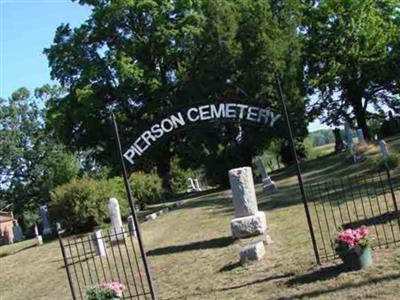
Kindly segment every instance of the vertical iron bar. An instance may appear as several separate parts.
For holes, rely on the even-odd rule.
[[[93,256],[91,256],[94,267],[94,268],[96,275],[98,284],[99,283],[101,283],[101,279],[99,275],[99,273],[97,269],[96,260],[96,256],[95,258],[96,253],[92,244],[92,239],[91,234],[89,234],[87,235],[89,246],[89,250],[91,251],[92,255]]]
[[[85,287],[87,285],[86,278],[83,268],[81,258],[81,256],[79,252],[79,249],[77,241],[78,241],[78,238],[74,239],[74,244],[77,252],[78,260],[82,275]]]
[[[366,181],[366,177],[358,176],[358,177],[361,182],[362,178],[364,181],[365,186],[366,184],[366,188],[367,198],[369,203],[372,216],[372,218],[375,218],[375,216],[372,204],[369,193],[368,182]],[[378,240],[378,244],[379,248],[381,248],[381,244],[379,234],[378,228],[376,224],[374,222],[374,226],[376,234]],[[362,195],[360,191],[361,190],[361,186],[358,190],[359,190],[360,197],[362,197]]]
[[[399,229],[400,231],[400,215],[399,210],[397,205],[397,201],[393,186],[392,180],[391,178],[390,171],[387,165],[387,163],[385,160],[385,167],[388,181],[390,190],[391,191],[392,199],[394,204],[395,212],[395,216],[397,216],[397,218]]]
[[[117,233],[116,230],[116,228],[114,228],[115,234],[116,236],[117,246],[119,254],[123,272],[123,274],[125,277],[126,282],[125,283],[129,292],[129,295],[132,296],[132,294],[129,282],[128,283],[128,278],[127,273],[125,268],[125,264],[123,259],[122,250],[121,252],[120,242],[119,238],[125,239],[125,233],[123,227],[122,229],[122,233],[121,231]],[[121,237],[118,236],[121,235]]]
[[[313,199],[310,201],[314,204],[315,214],[316,212],[317,221],[319,229],[324,250],[326,259],[328,259],[327,247],[326,246],[324,235],[324,233],[323,233],[320,219],[318,211],[318,208],[315,199]],[[309,185],[308,186],[309,190],[310,190],[312,195],[314,195],[315,194],[314,189],[312,185],[313,184]]]
[[[63,242],[59,232],[58,233],[58,237],[61,250],[63,258],[66,271],[68,280],[69,283],[72,296],[72,299],[74,300],[78,299],[76,297],[75,289],[73,285],[72,278],[70,272],[68,263],[67,258],[66,256]]]
[[[118,268],[118,266],[114,251],[114,246],[112,240],[112,234],[110,231],[108,235],[107,234],[110,244],[110,245],[112,256],[114,263],[116,272],[118,279],[119,282],[121,282],[121,278]]]
[[[381,174],[382,173],[378,173],[379,177],[379,182],[382,190],[383,196],[385,200],[385,204],[387,212],[388,218],[389,227],[390,227],[393,239],[393,240],[396,246],[396,240],[395,236],[393,223],[390,219],[390,209],[388,203],[388,201],[386,195],[386,191]],[[384,225],[385,224],[381,225],[384,226]]]
[[[134,272],[131,260],[128,249],[128,246],[126,242],[126,240],[124,237],[124,242],[125,250],[129,264],[130,269],[134,285],[136,293],[136,294],[140,294],[139,293],[137,286],[136,280],[134,274]],[[128,230],[127,234],[129,235],[132,233]],[[144,293],[146,292],[144,291],[143,291]],[[139,269],[139,266],[138,267]]]
[[[138,269],[138,274],[140,281],[141,286],[144,294],[148,293],[147,292],[144,286],[143,282],[143,278],[139,262],[138,263],[138,259],[134,242],[131,235],[130,234],[130,239],[133,251],[136,264],[136,265]],[[145,298],[146,300],[146,297]]]
[[[119,134],[116,120],[114,114],[111,114],[112,118],[115,135],[118,149],[123,176],[129,204],[133,218],[133,219],[137,233],[138,241],[141,254],[143,262],[145,269],[146,275],[150,290],[151,295],[153,300],[157,299],[150,268],[144,247],[139,225],[133,203],[133,199],[131,189],[128,181],[128,177],[125,164],[121,146]]]
[[[372,187],[373,185],[373,190],[375,194],[375,197],[377,204],[379,216],[382,218],[382,212],[380,204],[380,201],[378,193],[374,179],[371,181],[373,182]],[[385,245],[387,246],[388,244],[387,234],[386,233],[385,226],[382,222],[381,227],[383,231],[384,235],[384,236],[386,243]],[[384,190],[383,193],[384,195]]]
[[[78,287],[79,293],[81,298],[83,299],[81,286],[80,285],[80,281],[78,277],[78,274],[77,269],[75,265],[74,256],[72,250],[72,248],[68,240],[68,244],[67,247],[69,250],[69,252],[73,268],[73,269],[75,276]]]
[[[319,265],[321,264],[316,241],[313,227],[308,205],[301,171],[299,161],[297,155],[291,126],[286,106],[280,81],[279,76],[276,76],[278,88],[278,94],[280,99],[284,114],[289,135],[290,142],[296,167],[298,181],[305,211],[306,217],[311,239],[315,257],[317,264]]]
[[[82,237],[81,236],[81,241],[83,249],[84,255],[85,258],[84,258],[86,262],[87,268],[89,275],[89,279],[90,277],[91,284],[95,284],[94,283],[88,260],[89,260],[87,256],[88,256],[88,255],[86,251],[85,243]]]

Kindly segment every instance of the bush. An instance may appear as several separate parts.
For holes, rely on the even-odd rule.
[[[98,197],[98,183],[94,180],[87,177],[79,179],[75,179],[68,183],[55,188],[50,194],[51,202],[49,213],[51,219],[63,222],[68,229],[73,232],[84,232],[92,229],[96,226],[101,224],[107,215],[107,211],[106,202],[100,197]]]
[[[373,171],[383,171],[386,169],[385,164],[385,162],[389,169],[393,169],[397,168],[400,164],[400,155],[392,154],[387,157],[388,158],[384,158],[381,156],[376,156],[368,158],[367,162],[367,166]]]
[[[133,195],[139,206],[142,210],[147,204],[158,203],[161,201],[162,189],[162,181],[160,177],[156,174],[154,172],[150,173],[145,173],[140,171],[132,173],[129,179],[129,183],[132,190]]]
[[[198,177],[195,171],[194,171],[190,169],[184,169],[177,167],[172,171],[171,176],[171,188],[173,193],[176,194],[181,193],[186,191],[188,187],[187,180],[189,178],[194,178]]]

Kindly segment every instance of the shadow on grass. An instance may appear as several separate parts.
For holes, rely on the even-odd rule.
[[[226,291],[231,290],[238,289],[249,286],[262,283],[273,281],[275,281],[287,278],[293,276],[293,274],[291,273],[287,273],[285,274],[279,275],[267,276],[267,277],[251,281],[237,285],[225,287],[214,291]]]
[[[331,266],[319,269],[310,273],[305,274],[297,276],[291,279],[286,284],[290,286],[302,284],[306,284],[318,281],[323,281],[331,279],[346,271],[342,263],[341,265],[339,265]]]
[[[170,246],[161,248],[157,248],[152,250],[147,251],[147,256],[153,256],[164,255],[183,252],[188,251],[206,249],[216,248],[220,248],[228,246],[234,243],[235,240],[231,236],[227,237],[216,238],[209,240],[196,242],[188,244],[182,245]]]
[[[399,218],[399,213],[394,211],[392,212],[387,212],[381,215],[357,221],[351,222],[342,225],[345,229],[349,229],[348,228],[354,229],[359,227],[363,225],[369,226],[376,225],[380,225],[388,223]]]
[[[241,266],[241,264],[238,260],[237,262],[233,262],[226,265],[219,270],[219,272],[227,272],[235,269]]]
[[[387,281],[396,280],[400,280],[400,273],[388,275],[376,278],[371,278],[367,280],[362,281],[358,283],[350,283],[344,284],[338,287],[330,288],[322,290],[317,290],[309,292],[304,293],[300,293],[288,296],[276,298],[276,300],[280,300],[303,299],[307,299],[327,294],[336,292],[347,289],[352,289],[361,287],[366,286],[371,286],[371,284],[375,284]]]
[[[37,247],[36,243],[31,245],[27,246],[23,248],[10,252],[0,253],[0,258],[2,257],[6,257],[6,256],[15,254],[32,248]]]

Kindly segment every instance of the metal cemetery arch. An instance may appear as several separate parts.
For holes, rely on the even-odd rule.
[[[123,154],[116,122],[113,113],[112,116],[115,132],[117,139],[120,158],[125,185],[132,213],[135,217],[135,224],[139,229],[136,219],[136,215],[132,201],[132,194],[128,183],[128,179],[124,157],[130,164],[134,164],[134,157],[139,157],[155,142],[166,134],[186,125],[194,124],[201,121],[215,120],[220,119],[230,121],[244,121],[254,125],[266,125],[272,127],[282,116],[274,110],[268,108],[262,108],[245,104],[237,103],[226,103],[214,103],[191,107],[170,116],[151,126],[138,137]],[[320,264],[320,259],[308,204],[303,181],[300,165],[295,146],[294,139],[290,122],[279,77],[277,75],[277,90],[283,113],[285,122],[288,132],[292,152],[295,162],[299,186],[313,248],[314,253],[317,264]],[[164,126],[168,123],[168,127]]]

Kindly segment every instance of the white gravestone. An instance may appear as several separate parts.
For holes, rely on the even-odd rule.
[[[264,244],[261,240],[257,242],[252,244],[244,247],[240,250],[240,261],[242,265],[250,261],[258,261],[262,259],[265,254],[265,249]]]
[[[97,255],[102,256],[106,256],[107,253],[106,246],[102,233],[102,230],[98,230],[94,232],[93,231],[91,238],[92,236],[92,240],[96,254]]]
[[[108,206],[110,219],[111,221],[111,240],[114,241],[119,241],[124,239],[123,223],[122,222],[119,205],[118,200],[115,198],[111,198],[110,197]]]
[[[196,191],[202,191],[201,187],[200,186],[199,181],[196,177],[196,179],[194,179],[194,183],[196,188]]]
[[[366,142],[365,139],[363,132],[363,130],[361,129],[357,129],[357,133],[359,144],[362,146],[366,146]]]
[[[187,181],[188,187],[187,192],[189,193],[195,191],[196,191],[196,187],[192,178],[188,178]]]
[[[128,215],[127,221],[130,235],[136,237],[136,229],[133,216],[131,214],[129,217]]]
[[[267,194],[272,194],[277,192],[277,187],[275,182],[271,179],[266,170],[263,162],[261,158],[262,157],[257,157],[256,161],[262,180],[262,186],[264,190]]]
[[[386,143],[384,140],[380,140],[379,145],[380,145],[380,149],[382,157],[387,158],[389,154]]]
[[[39,231],[36,222],[33,229],[34,231],[34,235],[36,239],[37,245],[42,245],[43,243],[43,239],[41,235],[39,235]]]
[[[229,177],[235,211],[235,217],[230,223],[233,238],[239,238],[257,235],[264,233],[267,227],[265,215],[263,212],[259,212],[258,209],[253,179],[252,171],[250,167],[244,167],[242,168],[233,169],[229,171]]]

